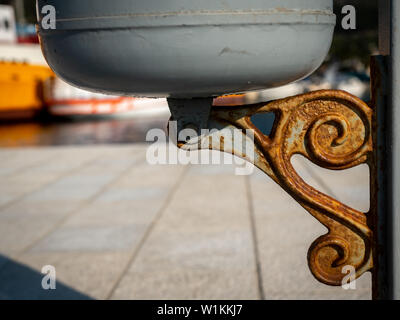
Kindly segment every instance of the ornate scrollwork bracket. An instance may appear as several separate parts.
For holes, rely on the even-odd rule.
[[[328,228],[328,233],[315,240],[308,251],[308,262],[313,275],[320,281],[329,285],[341,285],[344,275],[342,271],[344,266],[354,266],[357,278],[373,268],[373,237],[369,222],[369,213],[360,212],[330,197],[310,186],[300,177],[291,164],[292,155],[300,154],[319,166],[333,170],[342,170],[366,163],[372,168],[373,164],[373,147],[372,126],[373,110],[361,100],[343,91],[323,90],[261,104],[229,107],[214,107],[207,109],[197,124],[192,121],[197,117],[191,117],[190,127],[200,129],[212,129],[209,133],[200,135],[197,140],[181,141],[178,146],[187,150],[199,149],[213,149],[228,152],[252,162],[275,181],[312,215]],[[257,113],[275,113],[275,122],[272,132],[268,135],[263,134],[252,122],[251,118]],[[181,130],[188,124],[181,113],[183,109],[170,100],[172,119],[178,120],[178,126]],[[249,152],[249,146],[244,147],[244,142],[227,141],[224,132],[240,129],[245,139],[252,144]],[[254,138],[248,135],[250,129]]]

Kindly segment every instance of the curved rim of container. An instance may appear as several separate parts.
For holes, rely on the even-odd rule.
[[[44,29],[41,22],[44,17],[40,17],[39,24],[39,28],[42,33],[51,33],[58,30],[75,30],[137,28],[180,27],[226,26],[239,25],[336,25],[336,15],[330,10],[311,10],[275,9],[273,10],[230,11],[185,11],[156,13],[115,15],[105,16],[97,16],[81,18],[61,18],[56,20],[56,30],[52,29]]]

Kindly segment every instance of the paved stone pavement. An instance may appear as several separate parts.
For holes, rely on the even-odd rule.
[[[267,177],[256,169],[251,176],[235,176],[235,165],[150,166],[146,161],[146,145],[130,145],[4,149],[0,149],[0,299],[287,299],[371,299],[371,276],[367,274],[357,281],[357,289],[348,291],[323,285],[317,282],[308,270],[306,258],[309,245],[327,230]],[[368,168],[363,166],[342,172],[334,172],[316,167],[300,158],[294,158],[293,163],[304,179],[321,190],[358,209],[368,211]],[[42,267],[50,264],[56,268],[57,290],[42,290]]]

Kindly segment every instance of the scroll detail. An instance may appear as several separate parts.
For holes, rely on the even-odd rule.
[[[300,154],[319,166],[333,170],[342,170],[366,163],[371,167],[373,147],[372,130],[372,120],[373,110],[359,99],[343,91],[323,90],[296,96],[263,104],[235,107],[213,107],[210,119],[224,128],[229,126],[242,129],[253,129],[256,155],[254,164],[265,172],[329,230],[327,234],[315,240],[308,251],[308,262],[313,275],[320,281],[329,285],[341,285],[344,275],[341,270],[348,265],[355,267],[357,278],[373,267],[372,254],[372,232],[368,225],[368,214],[355,210],[311,187],[297,174],[290,161],[293,155]],[[251,122],[251,117],[256,114],[273,112],[276,117],[274,127],[270,135],[265,135]],[[243,150],[234,149],[233,154],[249,160]],[[215,145],[210,145],[209,149],[217,149]],[[180,147],[185,148],[184,143]]]

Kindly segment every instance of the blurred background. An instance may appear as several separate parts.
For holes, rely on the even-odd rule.
[[[55,77],[47,65],[42,56],[35,30],[36,17],[34,0],[0,0],[0,5],[10,5],[1,9],[3,19],[0,40],[0,146],[83,144],[114,142],[124,143],[137,142],[144,142],[147,129],[157,127],[164,128],[169,115],[166,101],[115,97],[90,93],[72,87]],[[369,100],[369,56],[377,52],[378,43],[377,28],[377,1],[369,1],[353,0],[349,1],[335,0],[335,11],[338,17],[342,17],[341,9],[344,5],[353,4],[357,10],[357,30],[342,30],[339,18],[331,51],[323,66],[313,75],[302,81],[276,89],[250,93],[233,99],[235,103],[250,103],[275,99],[319,89],[343,89],[367,101]]]
[[[278,187],[256,169],[251,177],[234,177],[236,164],[220,166],[150,166],[145,162],[147,132],[155,127],[164,130],[170,115],[165,99],[144,99],[96,94],[72,87],[56,77],[43,58],[35,31],[35,0],[0,0],[0,299],[89,299],[94,298],[155,299],[369,299],[371,292],[369,275],[362,276],[355,291],[327,287],[317,282],[308,271],[306,258],[308,247],[325,229]],[[314,74],[303,80],[280,88],[218,98],[215,104],[245,104],[276,99],[320,89],[339,89],[347,91],[369,102],[369,56],[378,53],[378,19],[377,0],[334,0],[338,21],[332,48],[324,64]],[[323,192],[360,210],[367,211],[369,207],[369,169],[365,165],[345,172],[330,172],[297,157],[293,162],[303,179]],[[41,267],[53,264],[57,270],[58,288],[54,293],[41,289]],[[341,8],[349,3],[357,9],[357,30],[343,30],[340,25]],[[270,127],[265,121],[256,125]]]

